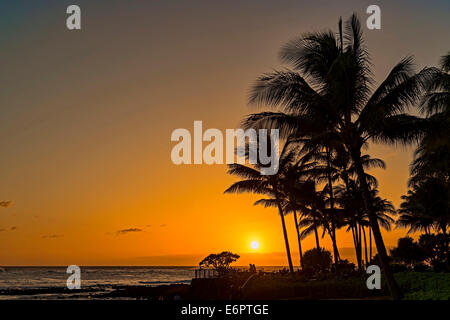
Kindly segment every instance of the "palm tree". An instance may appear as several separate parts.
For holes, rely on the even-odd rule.
[[[422,102],[422,112],[428,116],[431,123],[430,128],[416,150],[411,172],[412,176],[410,182],[410,186],[419,181],[431,176],[439,176],[450,182],[450,82],[450,52],[441,58],[441,70],[434,75],[430,80],[427,87],[427,93]]]
[[[428,92],[424,97],[422,105],[422,111],[430,115],[432,114],[441,113],[449,111],[450,107],[450,51],[445,56],[441,57],[441,68],[440,72],[436,73],[430,80],[427,88]]]
[[[356,233],[355,246],[355,250],[360,251],[357,254],[358,265],[360,269],[362,268],[361,259],[361,235],[357,233],[361,227],[357,228],[357,224],[361,222],[361,212],[364,211],[363,206],[359,206],[355,211],[354,203],[358,203],[355,199],[362,198],[354,192],[359,187],[353,182],[356,175],[356,170],[347,152],[344,150],[342,145],[336,145],[334,155],[326,157],[327,166],[332,174],[328,179],[332,181],[343,181],[344,185],[339,185],[335,188],[338,195],[335,195],[335,201],[342,209],[334,209],[333,212],[340,212],[342,213],[334,216],[340,217],[340,227],[347,225],[352,231],[354,238]],[[372,158],[368,155],[363,155],[361,158],[364,169],[380,168],[385,169],[385,163],[380,159]],[[366,178],[371,188],[377,188],[378,184],[376,178],[371,175],[366,173]],[[364,237],[364,241],[366,242],[364,226],[362,232]],[[371,241],[371,229],[369,235]],[[325,187],[329,188],[330,183]],[[344,199],[337,199],[342,196]],[[334,240],[333,244],[337,243]]]
[[[297,154],[296,157],[296,162],[288,165],[285,172],[283,184],[283,192],[286,202],[284,209],[285,214],[293,213],[294,221],[299,249],[300,263],[301,268],[304,269],[303,256],[301,242],[302,239],[299,227],[300,227],[297,212],[302,216],[306,207],[311,201],[314,191],[310,178],[314,173],[317,163],[314,159],[316,152],[314,151],[308,151],[303,146]],[[289,143],[299,143],[299,141],[290,140]]]
[[[273,175],[263,175],[261,172],[261,165],[257,164],[252,167],[239,164],[232,164],[228,165],[229,168],[228,173],[242,178],[243,180],[233,183],[224,193],[240,193],[247,192],[261,194],[269,196],[269,198],[258,200],[255,204],[262,204],[267,207],[276,206],[280,215],[288,262],[290,272],[294,272],[292,261],[288,237],[285,220],[285,214],[283,207],[285,201],[283,193],[283,180],[286,171],[295,158],[296,152],[286,143],[281,153],[279,161],[279,168],[277,173]]]
[[[302,209],[302,215],[298,224],[303,229],[300,235],[301,239],[305,239],[309,234],[314,233],[316,245],[316,248],[321,250],[318,230],[322,227],[324,231],[326,230],[325,225],[326,225],[325,218],[320,210],[322,208],[324,208],[325,204],[323,197],[323,192],[316,192],[316,185],[314,181],[310,180],[308,184],[310,189],[309,194],[309,200],[303,204]]]
[[[390,216],[396,214],[395,208],[391,202],[378,196],[378,192],[375,188],[371,193],[372,197],[372,201],[377,218],[378,223],[381,227],[387,231],[391,231],[391,225],[396,221]],[[371,238],[372,231],[369,219],[363,219],[362,223],[363,227],[363,234],[365,245],[366,263],[370,263],[372,256],[372,236]],[[364,226],[368,227],[369,233],[369,241],[370,251],[369,258],[367,258],[367,251],[366,238]]]
[[[336,199],[339,205],[345,209],[343,217],[344,221],[343,223],[347,228],[346,232],[351,231],[355,250],[355,254],[357,259],[358,269],[362,271],[362,250],[361,237],[359,224],[361,220],[362,202],[363,202],[361,193],[358,189],[354,180],[347,177],[345,180],[345,185],[338,185],[336,188]]]
[[[406,226],[411,227],[409,231],[422,230],[429,234],[431,228],[438,232],[442,232],[444,241],[444,245],[450,261],[449,243],[447,229],[450,225],[450,183],[439,177],[429,177],[426,179],[414,184],[411,190],[409,190],[408,195],[403,197],[404,201],[401,205],[400,212],[403,214],[397,223],[400,226]]]
[[[311,204],[311,202],[314,198],[315,186],[309,178],[314,175],[317,164],[314,160],[316,152],[306,150],[306,148],[292,149],[294,146],[299,144],[299,141],[292,140],[288,140],[285,146],[283,153],[288,154],[290,159],[295,159],[295,162],[289,162],[283,161],[283,173],[278,176],[279,188],[279,198],[266,198],[256,201],[254,205],[262,205],[265,207],[278,207],[281,203],[281,209],[284,215],[293,213],[299,249],[300,263],[301,268],[304,269],[301,241],[302,239],[299,227],[299,223],[297,213],[299,213],[303,216],[307,206]]]
[[[355,250],[359,269],[362,270],[363,265],[362,260],[363,240],[364,244],[365,264],[370,263],[372,255],[372,231],[369,219],[365,210],[364,201],[362,197],[362,193],[353,179],[349,179],[346,186],[340,185],[336,187],[336,198],[339,205],[344,208],[344,220],[343,225],[347,225],[347,231],[352,231],[352,235],[354,242]],[[391,225],[394,221],[391,215],[396,213],[395,209],[391,202],[385,199],[380,198],[376,189],[377,182],[374,176],[367,175],[370,182],[371,180],[371,195],[377,217],[378,224],[387,231],[390,231]],[[366,228],[369,232],[369,246],[367,246]],[[366,156],[366,161],[370,160]],[[367,249],[369,249],[369,256],[367,250]]]
[[[409,182],[410,189],[407,195],[402,197],[404,201],[401,205],[400,211],[402,215],[396,224],[401,227],[409,227],[409,231],[421,230],[430,235],[433,228],[438,232],[442,230],[444,243],[448,256],[447,260],[450,261],[449,241],[447,234],[447,227],[450,222],[449,200],[450,176],[450,52],[441,58],[441,67],[427,83],[427,93],[423,98],[421,111],[428,116],[430,126],[415,152],[415,158],[411,167],[411,178]]]
[[[301,239],[304,239],[314,232],[316,247],[317,249],[321,249],[318,230],[322,225],[320,217],[318,213],[312,210],[305,212],[301,217],[298,223],[299,227],[303,228],[303,229],[300,235]]]
[[[434,222],[432,218],[426,215],[426,209],[418,200],[417,202],[416,193],[411,190],[409,190],[407,195],[403,195],[401,198],[405,201],[402,202],[398,211],[401,214],[399,218],[396,222],[396,228],[408,228],[407,234],[418,232],[423,232],[426,234],[430,234],[433,227]]]
[[[299,256],[300,268],[304,270],[303,253],[302,248],[300,231],[298,221],[298,217],[297,212],[298,214],[298,208],[296,204],[287,199],[287,200],[283,209],[284,209],[285,214],[292,213],[293,213],[294,220],[294,224],[296,228],[296,233],[299,251]],[[262,204],[264,203],[259,203]]]
[[[324,186],[322,195],[324,200],[324,207],[320,210],[325,219],[324,222],[328,222],[324,226],[331,239],[333,248],[334,260],[336,265],[340,259],[336,236],[336,229],[338,229],[337,222],[339,218],[340,209],[336,207],[336,202],[333,184],[340,179],[339,170],[335,165],[335,159],[338,153],[339,145],[334,145],[329,142],[320,142],[314,138],[309,141],[309,146],[313,148],[321,144],[326,145],[323,152],[316,153],[316,159],[325,165],[319,166],[315,169],[315,180],[319,183],[323,182],[327,184]]]
[[[251,103],[263,103],[279,109],[275,112],[264,112],[250,115],[242,122],[245,128],[280,128],[280,135],[313,136],[320,137],[318,141],[330,141],[341,144],[349,155],[355,167],[359,185],[379,256],[392,297],[397,300],[401,295],[388,263],[388,257],[377,219],[376,211],[371,200],[370,188],[362,162],[361,150],[371,141],[378,142],[408,144],[420,137],[426,127],[427,121],[406,113],[407,108],[418,101],[428,80],[434,73],[434,69],[425,68],[418,73],[414,73],[412,57],[405,58],[395,65],[386,78],[375,90],[371,89],[374,82],[371,71],[370,59],[363,43],[361,25],[355,14],[346,23],[346,28],[342,32],[342,22],[339,23],[339,38],[332,32],[308,34],[287,44],[281,51],[282,60],[292,65],[294,70],[278,71],[262,76],[254,86],[250,100]]]
[[[302,226],[301,221],[299,222],[297,213],[300,213],[300,220],[304,216],[305,208],[305,199],[310,192],[310,184],[307,182],[299,183],[295,186],[289,185],[290,181],[284,180],[283,183],[283,190],[290,189],[287,193],[283,193],[283,197],[281,200],[282,204],[282,208],[284,215],[291,213],[293,213],[295,228],[296,226],[296,232],[299,250],[300,265],[301,269],[304,269],[303,256],[301,241],[304,237],[302,236],[302,232],[300,232],[300,227]],[[261,199],[255,202],[255,205],[262,205],[267,208],[268,207],[277,207],[279,201],[273,198],[265,199]],[[295,177],[295,175],[291,175],[287,174],[284,179],[288,178],[290,180],[291,176]]]

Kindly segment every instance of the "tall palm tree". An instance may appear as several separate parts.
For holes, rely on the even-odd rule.
[[[347,227],[347,232],[351,231],[353,240],[358,267],[359,271],[363,269],[362,262],[362,248],[361,237],[359,224],[361,220],[362,202],[361,191],[360,193],[358,189],[354,180],[347,178],[345,181],[345,186],[339,184],[336,188],[336,199],[338,203],[341,207],[345,208],[345,213],[343,217],[344,223]]]
[[[302,182],[295,186],[289,185],[290,181],[283,180],[283,189],[289,189],[288,193],[287,191],[283,192],[283,196],[281,200],[283,213],[286,215],[290,213],[293,213],[295,228],[296,226],[296,232],[299,250],[300,265],[301,269],[304,269],[303,256],[301,241],[304,237],[302,236],[303,232],[300,232],[300,228],[302,225],[298,218],[298,212],[300,215],[300,220],[305,214],[306,208],[305,206],[308,201],[309,204],[309,200],[304,200],[310,192],[310,184],[307,182]],[[267,208],[268,207],[277,207],[279,202],[281,202],[273,198],[266,199],[261,199],[255,202],[255,205],[262,205]],[[283,178],[291,180],[291,175],[287,175]]]
[[[316,248],[320,250],[319,229],[322,229],[321,239],[328,233],[333,244],[335,255],[335,263],[339,263],[339,254],[337,249],[336,238],[334,237],[333,228],[337,229],[343,226],[342,219],[343,209],[339,208],[328,208],[327,204],[329,200],[329,192],[326,185],[321,191],[316,191],[316,185],[315,181],[309,180],[304,186],[308,186],[307,199],[302,204],[302,215],[298,225],[303,228],[301,235],[302,240],[311,234],[314,233],[316,244]],[[339,216],[339,220],[335,218]]]
[[[408,144],[420,137],[426,127],[426,120],[405,113],[408,107],[415,104],[420,98],[425,85],[435,70],[426,68],[416,74],[413,69],[413,61],[410,57],[402,59],[390,72],[386,78],[377,88],[373,89],[374,80],[371,71],[370,59],[363,43],[361,24],[355,14],[346,23],[346,28],[342,32],[342,23],[339,23],[339,38],[332,31],[320,33],[308,34],[287,44],[281,51],[282,60],[292,65],[294,70],[278,71],[262,76],[254,87],[250,99],[251,103],[263,103],[279,109],[275,112],[264,112],[250,115],[242,122],[245,128],[279,128],[282,135],[293,134],[300,136],[322,136],[321,141],[328,140],[342,144],[355,166],[359,184],[382,266],[392,297],[397,300],[401,295],[389,265],[387,253],[380,230],[375,209],[371,200],[370,189],[363,166],[361,151],[370,142],[399,143]]]
[[[447,252],[447,260],[450,261],[449,240],[447,234],[447,227],[450,221],[449,199],[450,179],[450,51],[441,60],[441,67],[427,83],[427,92],[422,101],[422,112],[427,115],[430,123],[429,128],[415,152],[415,157],[411,167],[411,178],[409,182],[410,189],[407,195],[402,197],[404,201],[401,205],[400,211],[402,215],[396,224],[401,227],[410,227],[409,231],[421,230],[428,234],[434,229],[443,233],[444,245]]]
[[[318,152],[315,156],[317,160],[324,164],[315,168],[315,181],[319,183],[325,183],[322,194],[324,198],[324,207],[320,209],[322,214],[326,219],[324,220],[327,233],[328,233],[332,242],[334,261],[336,265],[340,259],[337,243],[336,233],[337,225],[337,220],[339,220],[339,214],[340,210],[336,206],[336,201],[334,191],[334,184],[341,178],[338,174],[339,170],[336,167],[334,163],[337,152],[338,145],[334,145],[329,142],[324,141],[320,142],[314,138],[309,141],[310,147],[314,148],[323,143],[326,146],[322,152]]]
[[[300,213],[300,217],[302,216],[306,206],[310,203],[314,193],[314,188],[309,177],[313,176],[317,163],[314,159],[316,154],[315,150],[309,151],[303,146],[296,155],[295,163],[293,163],[286,168],[283,184],[283,192],[286,202],[284,209],[285,214],[293,213],[294,221],[299,249],[300,263],[301,268],[304,269],[303,256],[301,243],[302,237],[301,237],[299,221],[297,213]],[[291,140],[290,143],[298,143],[300,142]]]
[[[391,202],[378,196],[378,192],[375,188],[371,193],[372,197],[372,201],[377,218],[378,223],[381,227],[387,231],[391,231],[391,225],[396,221],[390,216],[396,214],[395,208]],[[360,224],[363,226],[363,233],[365,248],[366,264],[371,262],[372,255],[372,241],[371,237],[372,231],[369,218],[368,220],[366,214]],[[365,227],[367,227],[369,231],[369,238],[370,254],[368,259],[367,255],[367,247],[366,240]]]
[[[263,204],[267,207],[274,206],[274,205],[278,208],[278,212],[281,219],[282,227],[290,273],[294,271],[292,261],[288,237],[285,220],[285,214],[283,207],[285,201],[283,193],[283,181],[286,171],[295,158],[296,152],[286,143],[281,153],[279,161],[279,168],[277,173],[273,175],[263,175],[261,172],[261,165],[257,164],[252,167],[239,164],[232,164],[228,165],[229,168],[228,173],[239,177],[243,179],[234,183],[223,192],[226,193],[240,193],[247,192],[261,194],[269,196],[269,199],[263,199],[259,200],[254,204]]]
[[[337,202],[344,208],[345,216],[345,220],[343,224],[347,225],[347,231],[351,231],[354,242],[355,250],[359,269],[362,270],[363,264],[362,251],[364,242],[365,264],[370,263],[372,255],[372,229],[365,208],[361,190],[357,186],[356,182],[351,178],[347,183],[347,188],[341,185],[336,187]],[[378,224],[387,231],[391,231],[391,225],[395,220],[390,216],[396,213],[395,209],[391,202],[385,199],[380,198],[376,189],[376,179],[370,175],[366,175],[370,177],[371,185],[371,195],[377,217]],[[369,246],[367,246],[366,228],[369,232]],[[369,249],[370,255],[367,254],[367,249]]]
[[[304,270],[303,253],[301,239],[300,228],[298,222],[298,211],[299,209],[296,203],[294,203],[289,199],[291,198],[286,198],[285,201],[283,208],[285,214],[292,213],[293,213],[294,220],[294,224],[296,228],[296,233],[299,251],[299,256],[300,268]],[[266,205],[266,199],[260,199],[258,204],[261,204]]]
[[[320,250],[319,228],[323,228],[323,236],[326,230],[325,225],[326,225],[325,218],[320,209],[323,209],[325,206],[325,202],[323,198],[323,191],[316,192],[316,185],[314,181],[310,180],[309,183],[309,200],[303,204],[302,211],[302,215],[299,222],[299,226],[303,228],[301,235],[301,239],[305,239],[310,234],[314,233],[316,245],[316,248]]]
[[[348,226],[347,231],[351,230],[358,264],[358,269],[362,271],[362,253],[361,232],[365,235],[364,231],[361,227],[361,212],[364,211],[364,207],[361,194],[355,181],[356,174],[356,170],[354,165],[351,161],[350,157],[344,148],[341,145],[337,150],[336,155],[331,162],[336,170],[336,178],[341,180],[344,184],[336,186],[336,201],[344,210],[345,214],[343,215],[344,225]],[[362,160],[364,169],[379,168],[385,168],[385,163],[380,159],[372,158],[368,155],[363,155]],[[366,173],[366,178],[369,182],[370,188],[376,188],[378,183],[375,177]],[[372,256],[372,243],[371,238],[372,232],[369,225],[369,234],[370,256]]]
[[[333,182],[341,180],[344,184],[344,187],[338,185],[335,189],[342,197],[346,192],[348,196],[346,201],[341,201],[338,199],[339,195],[335,195],[335,200],[334,202],[341,206],[341,209],[337,208],[331,210],[336,213],[341,212],[341,214],[334,214],[333,217],[338,217],[340,221],[341,226],[347,224],[349,227],[358,237],[355,243],[355,250],[361,251],[361,247],[359,242],[358,229],[355,230],[357,224],[361,219],[359,218],[363,209],[362,207],[358,207],[355,211],[352,203],[355,203],[355,191],[357,187],[353,180],[356,175],[356,170],[347,152],[344,150],[342,145],[335,145],[335,151],[332,157],[328,156],[326,157],[327,171],[331,173],[328,180]],[[362,163],[364,169],[380,168],[385,169],[385,164],[381,159],[373,158],[366,154],[361,157]],[[366,173],[366,180],[368,181],[371,188],[377,188],[378,183],[375,177]],[[361,269],[361,259],[358,257],[358,265]],[[365,230],[363,226],[362,231],[365,237]],[[336,246],[336,242],[335,238],[332,244]],[[327,188],[331,185],[329,182],[326,188]],[[343,219],[347,221],[347,223],[343,223]],[[350,212],[351,216],[347,216]],[[369,235],[371,238],[371,230]],[[329,206],[332,208],[335,206]]]

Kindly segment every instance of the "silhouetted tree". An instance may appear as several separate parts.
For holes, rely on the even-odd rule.
[[[397,247],[393,248],[390,252],[392,258],[396,261],[404,263],[411,266],[417,263],[421,262],[425,260],[425,256],[424,252],[419,244],[415,242],[412,238],[408,237],[400,238],[399,237]]]
[[[224,251],[218,254],[211,254],[206,257],[199,263],[199,267],[201,268],[203,267],[207,267],[205,268],[211,267],[219,271],[222,271],[228,269],[231,263],[235,262],[236,260],[240,258],[240,256],[236,254],[234,254],[228,251]]]
[[[436,234],[425,234],[420,236],[419,240],[419,244],[423,251],[425,256],[426,261],[433,266],[434,270],[438,272],[450,270],[450,262],[448,258],[446,245],[445,245],[448,238],[441,233]]]

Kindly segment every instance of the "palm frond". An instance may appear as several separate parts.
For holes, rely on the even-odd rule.
[[[271,188],[267,182],[259,180],[241,180],[243,181],[238,181],[234,183],[228,188],[223,192],[226,193],[246,193],[244,192],[252,193],[265,194],[272,195],[273,193],[272,189]]]
[[[240,164],[229,164],[227,173],[233,175],[246,179],[258,180],[262,180],[263,177],[259,171],[253,168]]]

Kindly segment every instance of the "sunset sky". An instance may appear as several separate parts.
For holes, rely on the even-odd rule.
[[[393,65],[407,55],[414,55],[418,67],[437,65],[440,57],[450,49],[450,4],[449,0],[409,1],[282,1],[251,0],[229,1],[208,0],[172,1],[29,1],[17,0],[0,3],[1,114],[0,121],[0,200],[12,200],[10,208],[0,208],[0,265],[194,265],[206,254],[228,250],[242,254],[241,264],[277,265],[286,264],[280,220],[275,210],[251,205],[260,197],[253,195],[224,195],[223,191],[236,179],[227,175],[225,165],[174,165],[171,161],[171,132],[179,127],[193,131],[193,120],[202,120],[204,128],[236,128],[244,115],[259,110],[247,105],[248,92],[254,80],[263,73],[282,66],[277,58],[279,48],[289,40],[306,32],[337,28],[339,16],[346,20],[355,10],[365,26],[367,5],[378,4],[382,9],[381,31],[364,29],[366,45],[372,57],[376,79],[381,81]],[[399,206],[401,194],[406,193],[413,148],[374,145],[369,149],[370,155],[386,160],[387,169],[373,172],[379,180],[381,195]],[[66,7],[77,3],[82,9],[82,31],[66,30]],[[397,237],[406,235],[406,229],[383,234],[387,246],[395,245]],[[298,252],[292,215],[287,217],[292,252]],[[352,247],[351,234],[340,231],[337,237],[341,247]],[[304,240],[304,250],[314,247],[313,236]],[[251,241],[258,241],[259,249],[251,249]],[[322,242],[331,247],[327,236]]]

